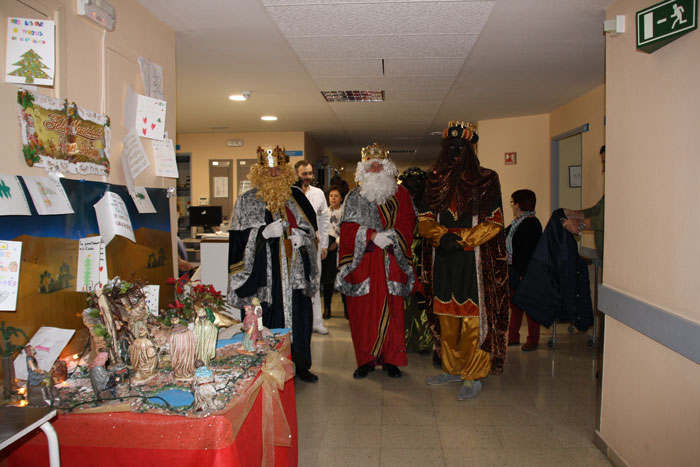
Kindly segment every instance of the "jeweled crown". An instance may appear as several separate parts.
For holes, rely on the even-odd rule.
[[[475,126],[469,122],[450,121],[447,128],[443,130],[442,137],[443,139],[454,138],[460,138],[472,143],[476,143],[478,140],[478,135]]]
[[[272,150],[265,150],[259,146],[257,149],[258,163],[263,166],[270,167],[278,167],[288,164],[289,158],[284,149],[277,146]]]
[[[362,162],[367,161],[375,159],[380,160],[387,159],[389,152],[388,148],[384,145],[378,145],[377,143],[373,143],[373,144],[362,148],[361,155],[362,153]]]

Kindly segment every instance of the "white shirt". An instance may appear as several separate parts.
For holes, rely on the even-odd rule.
[[[317,218],[319,240],[321,248],[328,248],[329,222],[330,218],[325,196],[323,190],[310,185],[305,194],[316,212]]]

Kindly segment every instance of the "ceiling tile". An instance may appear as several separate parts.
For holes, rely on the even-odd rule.
[[[382,63],[381,59],[350,59],[346,60],[304,60],[302,61],[312,77],[316,78],[335,77],[379,77],[383,76]]]
[[[416,35],[317,37],[294,37],[288,38],[290,44],[301,60],[322,59],[347,59],[358,58],[401,59],[424,58],[466,58],[475,42],[477,36],[453,34],[451,35]]]
[[[436,34],[479,34],[495,2],[403,2],[401,3],[356,3],[277,6],[267,6],[268,11],[286,37],[336,36],[351,35]]]

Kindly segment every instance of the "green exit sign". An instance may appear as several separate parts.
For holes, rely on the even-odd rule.
[[[637,48],[645,52],[650,53],[658,49],[692,30],[697,29],[697,0],[672,0],[659,3],[636,13],[637,39]]]

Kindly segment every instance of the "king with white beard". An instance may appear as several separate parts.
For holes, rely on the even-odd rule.
[[[344,216],[340,226],[339,267],[335,285],[337,290],[346,294],[351,333],[358,367],[352,376],[357,379],[366,377],[378,364],[382,364],[390,377],[397,378],[402,375],[398,367],[407,365],[404,332],[404,299],[411,291],[414,281],[414,275],[410,259],[410,250],[416,218],[410,194],[396,182],[397,169],[393,162],[389,160],[387,147],[374,144],[362,149],[362,161],[357,165],[356,180],[361,184],[346,196]]]

